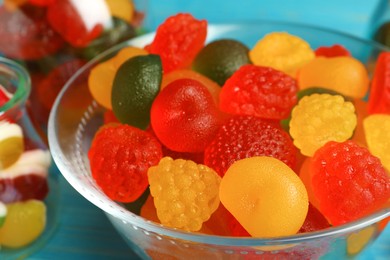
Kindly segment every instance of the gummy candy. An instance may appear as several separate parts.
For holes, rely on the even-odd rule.
[[[153,130],[160,141],[171,150],[182,152],[203,152],[208,143],[210,143],[217,130],[222,122],[222,117],[217,109],[210,93],[200,82],[190,79],[178,79],[167,86],[161,91],[154,101],[151,110],[151,122]],[[166,102],[168,100],[171,102]]]
[[[312,178],[313,172],[311,171],[311,167],[312,161],[311,157],[307,157],[304,161],[299,171],[299,176],[305,186],[306,190],[308,194],[309,201],[311,205],[318,209],[320,204],[319,201],[315,195],[313,189],[312,182]]]
[[[129,23],[132,22],[134,14],[134,5],[132,1],[133,0],[104,0],[107,5],[110,11],[111,15],[122,19]]]
[[[357,98],[363,98],[367,92],[369,85],[369,78],[368,73],[364,65],[358,60],[352,57],[345,56],[344,56],[330,58],[322,57],[316,57],[301,68],[298,74],[298,84],[300,89],[304,89],[309,87],[316,86],[332,89],[346,96]]]
[[[162,89],[172,82],[178,79],[184,79],[182,78],[192,79],[198,81],[204,85],[209,91],[213,98],[217,107],[219,104],[219,97],[221,89],[221,87],[216,83],[210,79],[197,72],[187,69],[178,69],[180,70],[175,70],[171,72],[167,73],[164,74],[162,79],[161,88]]]
[[[351,56],[350,52],[343,46],[338,44],[334,44],[336,45],[328,46],[322,46],[316,49],[315,52],[316,57],[317,57],[321,56],[331,58],[329,57],[347,56]]]
[[[167,73],[176,69],[180,69],[187,68],[204,45],[207,32],[207,22],[204,20],[196,20],[191,14],[185,13],[180,13],[170,17],[161,24],[157,29],[155,37],[150,45],[147,49],[150,53],[160,55],[163,65],[164,73]]]
[[[368,107],[367,102],[364,101],[360,99],[354,99],[353,102],[356,112],[355,110],[357,117],[357,125],[355,129],[354,133],[351,139],[351,140],[355,141],[358,145],[362,146],[367,147],[366,136],[364,130],[363,122],[365,118],[369,115],[368,112]]]
[[[152,104],[160,89],[162,74],[162,67],[160,57],[156,55],[148,55],[144,56],[136,56],[131,58],[120,66],[115,76],[112,88],[112,107],[115,115],[121,123],[125,123],[144,129],[149,125],[150,117],[150,111]]]
[[[390,177],[382,165],[379,159],[371,154],[367,149],[359,146],[352,141],[338,142],[331,141],[316,151],[313,156],[311,165],[313,190],[320,203],[320,211],[329,221],[333,225],[340,225],[357,219],[365,216],[381,208],[388,200],[390,196]]]
[[[29,200],[25,202],[20,202],[12,203],[7,205],[7,215],[5,219],[5,222],[1,228],[0,226],[0,245],[11,248],[18,248],[29,244],[35,240],[43,231],[45,227],[46,223],[46,208],[45,204],[41,201],[37,200]]]
[[[179,228],[190,231],[197,231],[201,229],[202,223],[209,219],[212,213],[218,208],[219,203],[218,188],[219,190],[220,178],[216,172],[206,166],[192,162],[193,161],[179,159],[175,160],[169,157],[164,157],[157,166],[150,167],[148,171],[148,176],[150,187],[150,192],[154,199],[154,203],[156,207],[159,220],[166,226]]]
[[[206,45],[197,55],[193,62],[192,66],[194,70],[204,75],[218,83],[219,85],[223,86],[226,80],[238,69],[243,65],[251,63],[249,56],[249,50],[247,46],[238,41],[230,39],[223,39],[214,41]]]
[[[8,11],[4,6],[0,7],[0,52],[9,57],[15,59],[20,59],[31,60],[38,59],[56,52],[64,45],[64,40],[50,26],[46,19],[46,10],[30,5],[23,5],[16,10]]]
[[[235,116],[222,125],[215,136],[212,141],[205,150],[205,157],[204,161],[206,165],[217,171],[220,176],[223,176],[228,168],[236,161],[242,159],[255,156],[269,156],[274,157],[286,163],[289,167],[294,168],[296,161],[296,149],[293,145],[292,141],[288,134],[274,123],[266,120],[250,116]]]
[[[389,75],[390,67],[390,52],[384,52],[380,53],[376,64],[371,86],[369,99],[368,102],[368,110],[369,114],[380,113],[385,113],[390,114],[390,79]]]
[[[316,207],[309,203],[309,206],[307,215],[305,220],[302,226],[299,231],[299,233],[313,232],[328,228],[331,227],[329,223],[326,219]]]
[[[12,97],[10,93],[8,93],[8,91],[0,85],[0,107],[1,107],[7,103],[11,98]]]
[[[123,48],[112,58],[112,62],[116,69],[117,69],[125,62],[131,58],[137,56],[146,55],[149,53],[143,49],[135,47],[129,46],[124,48]]]
[[[369,151],[375,156],[379,158],[384,167],[390,172],[390,152],[389,154],[390,148],[390,114],[374,114],[368,116],[363,120],[363,124],[365,136]]]
[[[305,187],[293,170],[281,161],[271,157],[262,156],[248,158],[237,161],[229,167],[221,181],[219,192],[221,202],[253,237],[272,237],[296,234],[304,222],[308,211],[308,199]]]
[[[292,111],[290,126],[290,134],[294,140],[294,145],[299,148],[302,154],[308,156],[312,156],[316,150],[329,141],[345,141],[351,137],[356,126],[357,121],[353,104],[350,102],[346,102],[342,96],[325,94],[315,94],[303,97]]]
[[[295,79],[282,72],[273,69],[268,67],[263,67],[252,65],[244,65],[237,70],[226,82],[223,87],[220,94],[220,109],[228,113],[244,115],[253,115],[259,117],[271,119],[282,119],[288,117],[291,108],[296,104],[297,98],[296,94],[298,89]]]
[[[144,192],[148,185],[147,171],[149,167],[158,163],[162,156],[161,146],[157,140],[150,134],[134,127],[128,125],[112,124],[100,128],[93,140],[88,155],[90,163],[92,175],[95,180],[107,196],[116,201],[123,202],[131,202],[136,200]]]
[[[16,162],[22,154],[24,150],[23,133],[21,127],[18,125],[13,123],[9,123],[5,121],[0,121],[0,171],[10,166]]]
[[[28,0],[29,3],[34,5],[41,6],[49,6],[49,5],[54,3],[55,1],[59,1],[57,0]]]
[[[7,208],[5,204],[0,201],[0,228],[2,227],[5,221],[5,220],[7,213]]]
[[[266,35],[256,43],[256,44],[249,53],[250,58],[255,65],[271,67],[284,72],[294,77],[296,76],[297,70],[315,57],[315,55],[309,44],[302,39],[294,35],[284,32],[274,32]]]

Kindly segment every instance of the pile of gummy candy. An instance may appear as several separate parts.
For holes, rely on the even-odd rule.
[[[390,197],[390,87],[389,83],[390,53],[384,52],[379,55],[372,81],[364,64],[353,57],[345,47],[338,44],[312,49],[305,40],[285,32],[272,32],[264,36],[250,49],[239,41],[231,39],[220,39],[206,44],[207,22],[184,12],[170,17],[159,26],[152,42],[143,48],[125,47],[112,58],[96,65],[89,74],[88,83],[90,92],[96,101],[107,110],[104,116],[105,124],[96,132],[88,153],[92,176],[107,196],[117,202],[128,203],[136,201],[144,194],[150,193],[141,209],[141,216],[167,226],[189,231],[234,236],[273,237],[320,230],[354,221],[385,207]],[[368,93],[368,102],[363,101]]]
[[[11,248],[19,248],[28,245],[39,237],[45,229],[46,223],[46,205],[44,201],[49,191],[47,176],[51,161],[50,151],[38,147],[30,140],[24,131],[23,127],[19,125],[17,117],[12,116],[7,111],[4,113],[0,113],[0,246]],[[0,85],[0,108],[12,99],[13,95]]]

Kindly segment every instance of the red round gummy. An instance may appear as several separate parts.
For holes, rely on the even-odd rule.
[[[161,145],[153,136],[146,132],[134,127],[123,124],[113,124],[104,126],[97,132],[92,142],[88,155],[90,163],[92,175],[95,180],[109,198],[119,202],[132,202],[136,200],[141,196],[148,186],[148,182],[147,171],[149,167],[157,164],[162,157]]]
[[[347,56],[351,56],[350,52],[343,46],[338,44],[334,44],[336,45],[328,46],[322,46],[318,48],[315,50],[315,54],[317,57],[321,56],[330,58],[332,57]]]
[[[218,129],[222,120],[222,116],[216,107],[213,99],[207,88],[201,83],[192,79],[178,79],[169,84],[158,94],[153,103],[151,110],[151,122],[153,130],[160,141],[168,148],[173,151],[198,153],[203,152],[208,143],[210,143]]]
[[[272,68],[253,65],[244,65],[233,74],[225,83],[220,94],[220,109],[228,113],[243,115],[251,115],[263,118],[274,119],[283,119],[288,117],[291,110],[297,101],[297,94],[298,88],[296,80],[290,76],[282,72]]]
[[[221,177],[234,162],[238,160],[255,156],[268,156],[276,158],[282,161],[291,168],[294,168],[297,156],[297,149],[295,148],[291,139],[287,132],[286,132],[274,123],[263,119],[251,116],[235,116],[222,125],[213,140],[205,150],[205,155],[204,163],[215,170]]]
[[[46,9],[33,6],[33,5],[26,4],[16,10],[10,11],[6,9],[4,5],[0,7],[0,52],[9,57],[14,59],[31,60],[38,59],[48,55],[56,53],[64,44],[64,41],[59,34],[53,30],[46,19]]]
[[[313,174],[312,179],[313,191],[320,204],[319,209],[324,216],[334,225],[340,225],[352,221],[369,214],[383,207],[390,197],[390,177],[382,165],[379,159],[371,154],[366,148],[359,146],[352,141],[346,141],[341,143],[330,141],[321,148],[317,150],[312,158],[311,170]]]
[[[372,82],[370,92],[367,109],[369,114],[381,113],[390,114],[390,52],[382,52],[379,56],[376,64]]]
[[[157,29],[155,37],[152,43],[146,49],[152,54],[156,54],[160,55],[162,61],[164,73],[166,73],[176,69],[185,68],[189,67],[195,57],[204,45],[207,33],[207,21],[195,19],[191,14],[183,13],[178,14],[170,17],[160,25]]]

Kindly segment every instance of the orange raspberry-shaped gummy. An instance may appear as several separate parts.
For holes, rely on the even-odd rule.
[[[297,70],[315,57],[315,54],[308,43],[302,39],[298,37],[285,32],[274,32],[267,35],[257,42],[249,54],[254,65],[267,66],[284,72],[294,77],[295,77]]]
[[[303,97],[299,102],[297,106],[293,108],[290,124],[290,134],[294,140],[295,146],[299,148],[302,154],[308,156],[312,156],[316,150],[329,141],[337,141],[341,142],[349,139],[352,135],[357,123],[354,105],[350,102],[346,102],[343,97],[339,95],[321,94],[314,94],[312,95]]]
[[[193,161],[180,159],[174,160],[169,157],[163,157],[157,166],[151,167],[148,171],[148,176],[150,187],[150,192],[153,197],[159,220],[164,225],[189,231],[197,231],[201,229],[203,222],[209,219],[211,215],[218,207],[220,202],[218,193],[220,181],[220,178],[217,173],[205,165],[197,164]]]

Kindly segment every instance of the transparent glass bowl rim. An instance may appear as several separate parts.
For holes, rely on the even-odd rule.
[[[352,222],[342,225],[315,232],[304,233],[288,236],[271,238],[235,237],[220,236],[197,233],[191,233],[172,228],[150,221],[122,208],[118,203],[116,207],[116,214],[113,214],[112,204],[109,206],[102,205],[100,199],[87,195],[82,185],[73,174],[61,160],[65,157],[60,148],[55,132],[55,122],[56,112],[60,104],[61,98],[77,77],[100,60],[109,55],[128,45],[142,47],[147,43],[151,42],[155,33],[153,32],[135,38],[115,46],[101,53],[89,62],[71,77],[59,94],[54,104],[49,118],[48,131],[49,144],[53,158],[61,172],[70,184],[82,195],[88,200],[104,211],[109,214],[135,227],[143,229],[147,232],[153,232],[157,234],[177,239],[206,244],[226,246],[246,246],[275,245],[307,242],[317,239],[338,236],[348,233],[357,231],[390,216],[390,206],[388,205],[383,209],[368,216]],[[339,31],[311,25],[287,22],[263,20],[259,20],[255,22],[210,24],[208,27],[208,35],[213,32],[233,30],[250,25],[265,24],[292,27],[326,32],[351,39],[370,46],[381,51],[389,51],[386,47],[376,42],[364,39]],[[105,198],[107,202],[112,202],[109,198]]]
[[[0,114],[1,114],[11,108],[16,106],[20,106],[24,104],[29,96],[31,89],[31,80],[29,74],[26,69],[16,62],[4,57],[0,57],[0,65],[4,65],[9,69],[3,71],[9,74],[14,78],[15,78],[17,82],[16,86],[17,88],[11,99],[0,108]]]

